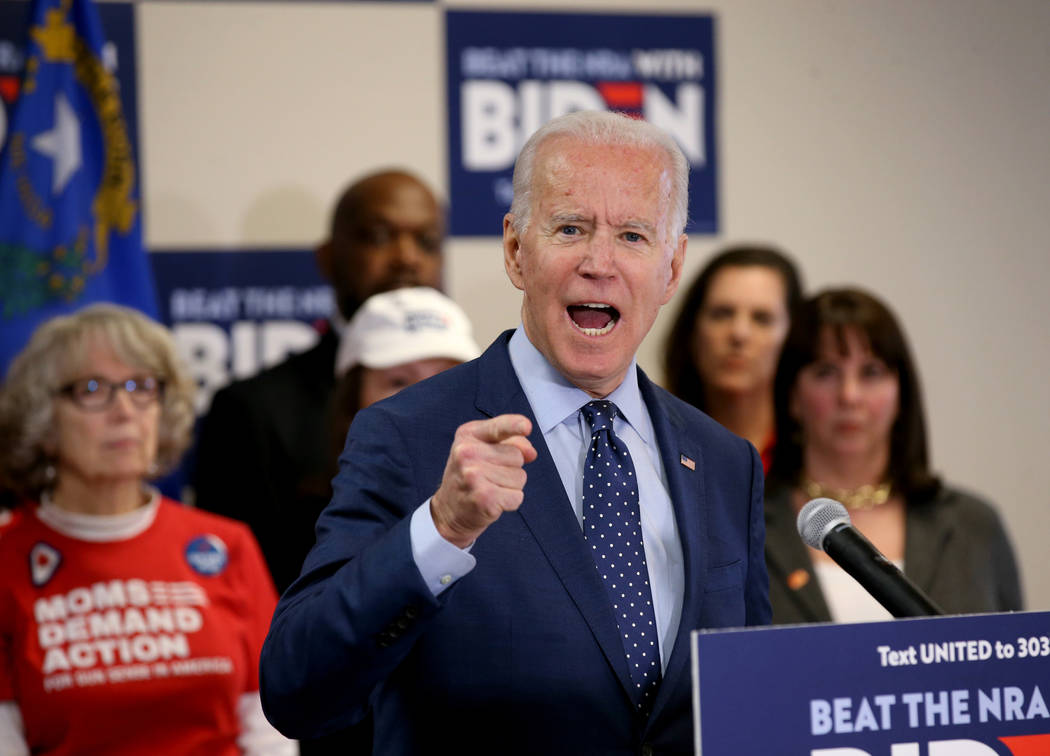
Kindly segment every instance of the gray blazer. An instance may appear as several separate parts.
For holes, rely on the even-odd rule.
[[[904,573],[948,614],[961,614],[1018,610],[1023,608],[1019,574],[1012,548],[999,516],[990,504],[976,497],[943,485],[931,499],[907,503]],[[765,501],[766,555],[774,624],[784,624],[832,621],[806,547],[797,533],[790,488],[780,486],[767,492]],[[796,589],[789,587],[788,577],[799,571],[792,583],[806,582]]]

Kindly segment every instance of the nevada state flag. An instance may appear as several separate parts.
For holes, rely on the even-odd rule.
[[[142,246],[141,216],[133,157],[116,80],[102,63],[103,32],[95,6],[88,0],[33,0],[27,40],[25,73],[20,96],[14,109],[0,163],[0,381],[11,359],[25,344],[34,328],[49,317],[72,311],[90,302],[109,301],[135,307],[155,318],[156,302],[150,266]]]

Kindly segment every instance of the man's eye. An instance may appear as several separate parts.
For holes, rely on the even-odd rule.
[[[624,240],[630,243],[635,243],[639,242],[644,241],[644,237],[640,234],[632,231],[627,231],[623,235]]]
[[[435,252],[440,251],[442,239],[441,234],[427,233],[417,234],[417,242],[422,249],[428,252]]]
[[[362,243],[374,246],[382,246],[388,244],[393,239],[393,234],[387,226],[378,226],[364,227],[359,230],[359,238]]]
[[[558,232],[564,235],[573,236],[578,235],[581,231],[579,227],[574,225],[565,225],[560,228]]]

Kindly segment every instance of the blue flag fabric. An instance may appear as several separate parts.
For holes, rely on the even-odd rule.
[[[110,301],[134,307],[156,318],[156,299],[150,266],[142,244],[141,215],[133,156],[116,79],[103,63],[104,36],[97,10],[90,0],[33,0],[23,85],[10,122],[9,138],[0,157],[0,376],[40,322],[96,301]]]

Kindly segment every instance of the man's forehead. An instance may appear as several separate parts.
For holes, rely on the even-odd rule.
[[[436,201],[430,193],[421,187],[416,192],[407,188],[403,191],[391,192],[371,195],[363,201],[349,219],[351,223],[358,225],[371,225],[379,223],[398,224],[441,224],[441,211]]]
[[[536,158],[536,165],[541,166],[546,162],[548,170],[583,169],[611,161],[620,162],[623,158],[637,156],[642,158],[649,164],[669,167],[669,157],[658,144],[622,143],[611,140],[607,141],[592,140],[570,135],[558,135],[547,140],[538,147]]]
[[[384,202],[372,204],[362,208],[353,218],[353,222],[357,225],[373,225],[378,223],[397,224],[441,224],[441,214],[435,205],[422,203]]]
[[[376,175],[363,180],[352,187],[342,199],[337,210],[337,223],[357,225],[379,222],[391,217],[407,213],[417,215],[440,216],[440,207],[436,199],[429,189],[413,176],[397,172],[391,172]]]
[[[601,212],[612,214],[609,220],[624,225],[650,226],[664,220],[670,209],[671,182],[668,161],[659,148],[633,145],[597,144],[571,138],[559,138],[542,146],[533,176],[533,207],[552,219],[577,220],[594,220],[596,199],[601,199]],[[593,195],[594,188],[599,190],[600,198]]]
[[[657,146],[589,142],[576,138],[558,137],[541,146],[536,158],[533,178],[534,184],[567,180],[592,171],[605,172],[644,173],[646,179],[656,178],[669,189],[671,169],[669,157]]]

